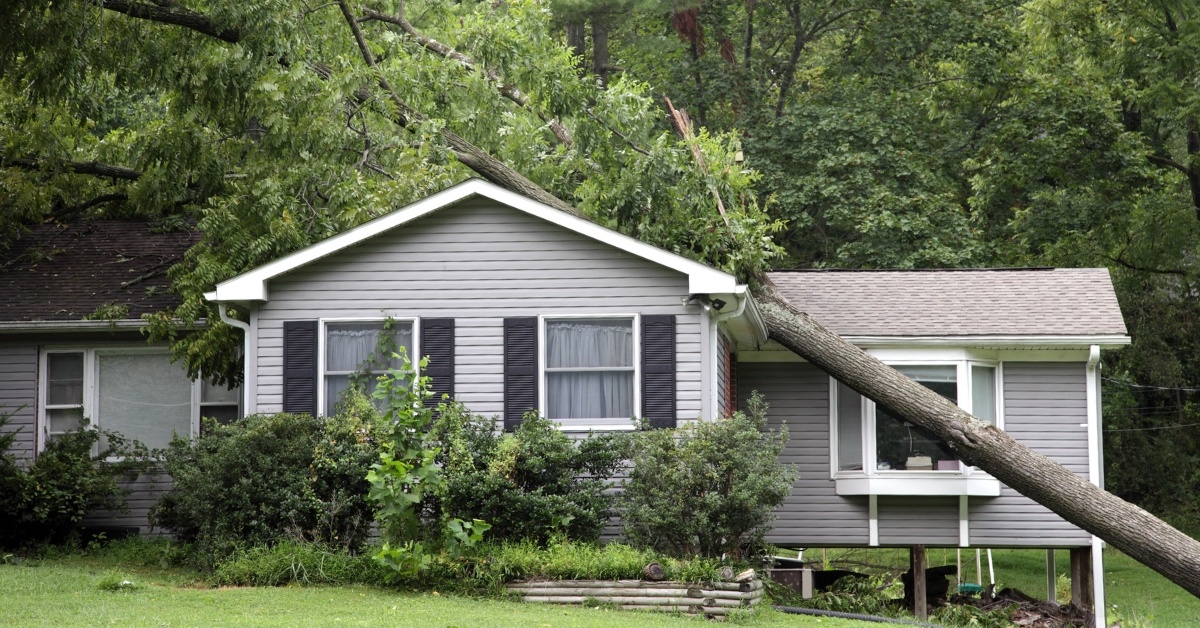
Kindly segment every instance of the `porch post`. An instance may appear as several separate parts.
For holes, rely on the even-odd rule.
[[[913,611],[918,620],[928,620],[926,569],[926,558],[925,545],[913,545],[910,550],[910,571],[912,579],[913,602],[914,606]]]

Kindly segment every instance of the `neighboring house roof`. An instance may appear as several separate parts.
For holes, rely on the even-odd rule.
[[[734,276],[653,246],[499,187],[482,179],[470,179],[424,199],[218,284],[215,291],[206,295],[210,300],[218,302],[268,301],[267,282],[274,278],[445,208],[474,197],[486,198],[607,244],[631,254],[683,273],[689,277],[689,291],[694,294],[733,294],[738,284]]]
[[[151,223],[143,221],[103,220],[68,225],[54,224],[37,225],[8,250],[0,250],[0,289],[5,297],[0,302],[0,325],[7,327],[40,326],[53,327],[55,322],[80,321],[89,318],[104,318],[102,322],[137,319],[143,315],[179,305],[180,299],[170,289],[170,282],[166,274],[169,267],[181,260],[185,251],[200,238],[193,228],[156,234]]]
[[[1111,337],[1112,343],[1127,344],[1127,332],[1107,268],[1074,269],[1033,268],[1029,269],[974,269],[891,271],[788,271],[768,273],[770,278],[788,301],[836,333],[846,337]]]

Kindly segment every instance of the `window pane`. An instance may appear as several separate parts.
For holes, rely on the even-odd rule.
[[[200,415],[204,418],[214,419],[218,424],[227,425],[234,423],[240,418],[237,405],[212,405],[202,407]]]
[[[75,408],[73,409],[55,409],[46,411],[49,432],[53,434],[65,432],[76,429],[82,424],[83,416],[83,412],[82,408]]]
[[[546,368],[613,367],[633,367],[633,323],[632,319],[578,319],[574,320],[546,321]]]
[[[81,405],[83,398],[83,353],[50,353],[46,355],[47,361],[47,405]]]
[[[996,421],[996,368],[987,366],[971,366],[972,380],[972,413],[977,417],[994,425]]]
[[[232,404],[236,405],[239,401],[241,396],[241,388],[237,387],[230,389],[223,385],[216,385],[206,380],[202,382],[201,391],[201,402],[206,403],[219,403]]]
[[[191,434],[192,414],[192,384],[183,369],[170,363],[167,354],[101,354],[97,356],[99,402],[96,421],[101,428],[116,431],[129,438],[137,440],[152,448],[164,448],[175,434],[188,438]]]
[[[878,470],[937,470],[940,463],[945,462],[944,467],[951,465],[957,458],[942,441],[919,427],[893,416],[880,407],[876,409],[876,465]],[[956,379],[957,367],[952,365],[903,365],[895,368],[930,389],[953,402],[957,402],[958,393]]]
[[[840,470],[863,470],[862,451],[862,397],[855,391],[839,381],[837,387],[837,414],[838,462]]]
[[[940,382],[946,382],[953,383],[957,381],[957,367],[953,365],[899,365],[894,368],[912,379],[923,383]]]
[[[333,323],[327,324],[325,349],[326,357],[326,370],[333,372],[351,372],[357,370],[376,353],[379,345],[379,337],[383,330],[384,321]],[[392,330],[397,347],[403,347],[410,353],[409,357],[415,359],[411,354],[412,342],[412,323],[396,323]],[[399,361],[388,357],[388,364],[393,368],[399,368]]]
[[[549,418],[557,420],[568,419],[629,418],[633,417],[633,373],[629,371],[619,372],[556,372],[547,374],[547,413]]]
[[[363,381],[364,395],[373,402],[376,408],[382,411],[386,402],[381,399],[376,399],[372,396],[379,386],[378,378],[383,374],[377,372],[362,376],[358,374],[350,375],[326,375],[326,379],[324,415],[329,416],[335,415],[336,405],[350,388],[352,379]],[[404,378],[403,383],[408,384],[408,380]]]

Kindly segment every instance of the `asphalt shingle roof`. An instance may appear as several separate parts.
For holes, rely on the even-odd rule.
[[[1042,336],[1123,335],[1127,333],[1107,268],[1091,269],[993,269],[893,271],[785,271],[768,273],[771,279],[788,301],[839,335],[915,337],[928,336]]]
[[[68,225],[44,224],[35,226],[9,249],[0,251],[0,321],[50,321],[81,320],[109,303],[128,308],[120,318],[129,319],[177,305],[180,298],[169,290],[168,268],[182,259],[184,252],[199,239],[199,233],[193,229],[154,234],[151,222],[107,220]]]

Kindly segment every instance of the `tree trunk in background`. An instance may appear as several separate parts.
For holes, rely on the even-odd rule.
[[[572,20],[567,22],[565,26],[567,46],[571,49],[572,53],[577,59],[577,64],[581,72],[587,71],[587,66],[585,60],[586,51],[585,42],[586,38],[585,33],[585,25],[581,22]]]
[[[893,414],[926,429],[948,443],[964,462],[979,467],[1025,496],[1050,509],[1069,522],[1097,536],[1194,594],[1200,597],[1200,544],[1147,512],[1103,490],[1055,462],[1021,444],[1006,433],[966,413],[950,401],[924,387],[847,342],[786,302],[765,277],[755,295],[771,338],[874,401]]]
[[[602,15],[597,14],[592,17],[593,61],[593,72],[600,80],[602,86],[607,86],[609,78],[609,46],[608,37],[609,31]]]

